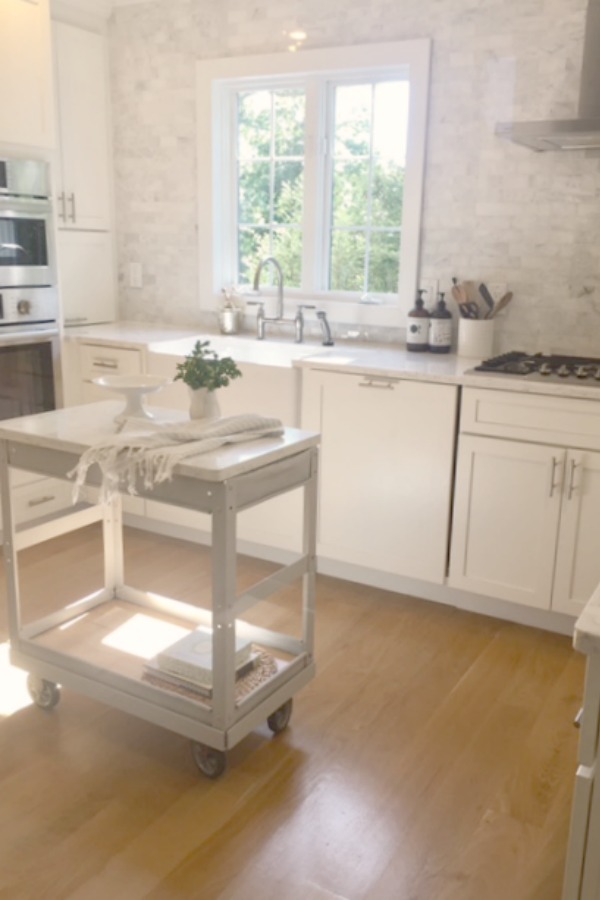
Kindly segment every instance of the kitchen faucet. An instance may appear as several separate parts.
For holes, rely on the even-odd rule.
[[[273,265],[277,273],[277,308],[275,316],[266,316],[264,312],[264,300],[249,300],[247,305],[255,305],[259,307],[257,315],[257,339],[263,340],[265,336],[265,327],[267,323],[290,324],[294,326],[296,343],[302,343],[304,336],[304,309],[315,309],[315,305],[303,304],[298,305],[296,314],[293,319],[284,317],[283,300],[283,285],[284,281],[281,265],[275,257],[270,256],[261,260],[256,269],[253,282],[253,289],[255,294],[259,294],[260,276],[265,265],[269,264]],[[327,321],[325,311],[319,310],[317,314],[323,335],[323,344],[330,347],[333,343],[329,325]]]
[[[257,338],[262,341],[265,336],[265,327],[267,323],[278,323],[293,324],[295,328],[297,342],[301,342],[303,337],[302,324],[298,319],[288,319],[284,317],[283,302],[283,285],[284,281],[281,265],[275,257],[269,256],[260,261],[255,272],[253,286],[254,291],[257,295],[259,291],[260,276],[265,265],[269,264],[273,265],[277,273],[277,311],[275,316],[266,316],[264,313],[264,301],[260,300],[248,301],[249,305],[258,305],[259,309],[257,315]]]

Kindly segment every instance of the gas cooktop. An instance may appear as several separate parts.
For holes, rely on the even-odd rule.
[[[531,355],[523,352],[513,351],[485,360],[471,371],[486,374],[513,375],[532,378],[536,380],[545,379],[575,381],[600,386],[600,359],[570,356],[537,354]]]

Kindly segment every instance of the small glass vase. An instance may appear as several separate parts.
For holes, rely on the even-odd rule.
[[[216,392],[203,387],[196,389],[189,389],[190,399],[190,418],[195,420],[198,419],[214,419],[220,417],[220,407]]]

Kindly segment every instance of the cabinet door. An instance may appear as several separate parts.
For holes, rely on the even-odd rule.
[[[108,92],[108,81],[105,52],[105,42],[103,36],[56,21],[53,25],[60,153],[61,162],[57,204],[58,227],[62,229],[107,230],[110,223]]]
[[[598,541],[600,534],[600,453],[569,451],[567,457],[564,489],[552,606],[554,610],[578,616],[600,581],[600,555],[598,551]]]
[[[445,579],[457,402],[456,387],[345,374],[319,372],[307,374],[307,391],[303,398],[303,426],[322,430],[318,554],[327,558],[382,571],[442,584]]]
[[[459,441],[455,494],[450,577],[451,586],[534,607],[549,609],[550,605],[561,502],[561,491],[566,455],[564,449],[512,441],[462,435]]]
[[[113,249],[113,236],[110,232],[58,231],[57,250],[59,274],[59,286],[64,326],[110,322],[116,319],[116,292]]]
[[[0,5],[0,135],[3,143],[12,143],[44,148],[50,148],[54,141],[50,23],[49,0],[1,0]]]

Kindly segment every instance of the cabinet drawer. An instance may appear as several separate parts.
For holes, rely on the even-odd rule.
[[[57,512],[72,505],[72,484],[56,479],[44,478],[35,482],[18,486],[13,493],[13,510],[15,523],[19,524]]]
[[[80,348],[81,371],[83,380],[89,380],[106,374],[140,374],[142,370],[142,353],[140,349],[86,344],[82,344]]]
[[[600,449],[600,400],[585,400],[553,397],[505,391],[465,388],[463,394],[460,428],[461,432],[531,441],[544,444],[556,444],[585,449]]]

